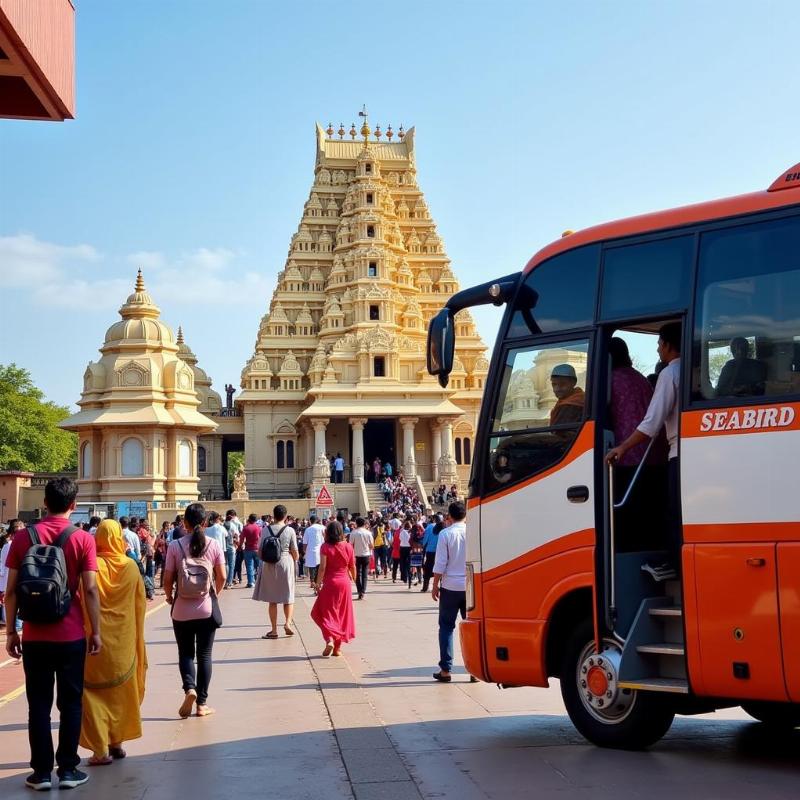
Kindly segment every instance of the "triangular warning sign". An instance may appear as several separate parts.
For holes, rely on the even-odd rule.
[[[327,487],[328,486],[323,485],[318,494],[316,502],[318,506],[332,507],[334,503],[333,499]]]

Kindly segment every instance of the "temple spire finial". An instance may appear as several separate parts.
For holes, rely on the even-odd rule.
[[[177,344],[181,345],[185,343],[183,335],[182,326],[179,325],[178,331],[177,334]]]
[[[360,131],[361,134],[364,138],[364,142],[366,146],[370,133],[371,133],[368,122],[368,114],[367,109],[365,103],[362,107],[362,111],[358,112],[358,115],[364,119],[364,121]]]
[[[144,282],[141,268],[139,268],[137,274],[135,286],[135,292],[145,292],[145,286]]]

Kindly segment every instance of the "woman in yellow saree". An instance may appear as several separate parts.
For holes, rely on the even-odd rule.
[[[89,765],[103,765],[112,763],[113,758],[125,758],[122,742],[142,736],[140,707],[144,697],[147,665],[144,635],[144,622],[146,603],[144,586],[136,563],[126,555],[126,544],[117,521],[105,519],[98,527],[95,534],[98,565],[97,582],[100,598],[103,648],[99,654],[86,659],[80,744],[93,752]]]

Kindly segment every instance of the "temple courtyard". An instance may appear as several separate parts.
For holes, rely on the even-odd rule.
[[[152,602],[146,623],[149,669],[143,712],[144,737],[125,744],[129,757],[110,766],[89,768],[91,783],[75,790],[76,796],[101,800],[156,800],[170,798],[262,797],[373,800],[513,798],[675,798],[691,784],[694,797],[784,799],[797,797],[796,765],[800,734],[773,736],[737,708],[702,717],[678,718],[667,736],[649,752],[631,753],[599,749],[586,743],[574,730],[564,712],[557,682],[548,690],[499,688],[483,683],[470,684],[460,668],[453,684],[439,684],[430,679],[437,659],[436,608],[427,594],[385,581],[372,582],[366,600],[356,604],[357,636],[340,659],[320,659],[321,637],[309,614],[314,599],[306,582],[298,582],[295,637],[263,641],[265,606],[251,601],[247,589],[227,590],[221,598],[225,622],[217,637],[209,702],[218,712],[209,718],[178,719],[177,709],[182,696],[176,666],[177,654],[168,612],[160,592]],[[0,799],[9,800],[32,796],[23,783],[28,770],[25,697],[20,693],[22,666],[0,660]]]

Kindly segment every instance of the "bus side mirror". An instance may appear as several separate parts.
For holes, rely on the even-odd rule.
[[[453,367],[455,348],[455,335],[453,314],[449,309],[443,308],[432,318],[429,324],[427,347],[427,367],[429,374],[437,376],[440,385],[444,388],[448,386],[449,376]]]

